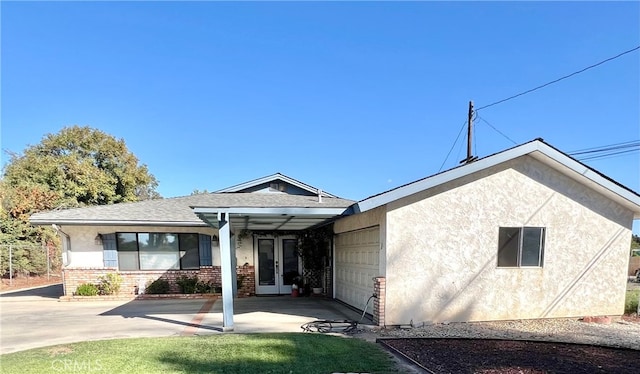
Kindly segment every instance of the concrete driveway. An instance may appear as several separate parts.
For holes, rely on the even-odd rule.
[[[185,299],[75,302],[60,302],[58,298],[62,292],[61,285],[56,285],[25,291],[0,294],[0,354],[45,346],[91,340],[138,337],[196,335],[220,333],[222,325],[222,302],[203,299]],[[338,320],[360,320],[359,314],[334,301],[317,297],[293,298],[286,296],[240,298],[234,300],[234,312],[235,332],[302,332],[300,325],[317,319]],[[365,318],[364,323],[371,323]]]

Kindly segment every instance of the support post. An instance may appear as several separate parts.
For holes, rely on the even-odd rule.
[[[233,331],[234,327],[233,316],[233,272],[231,256],[231,246],[230,225],[229,218],[227,213],[218,213],[220,251],[221,257],[221,274],[222,292],[223,314],[223,331]]]
[[[10,286],[13,286],[13,282],[12,281],[13,277],[12,276],[13,272],[12,265],[12,246],[10,243],[9,248],[9,272],[10,282]]]
[[[49,246],[43,245],[43,248],[45,252],[47,261],[47,279],[50,280],[50,272],[51,264],[48,247]]]
[[[466,162],[470,162],[472,158],[472,136],[473,114],[473,101],[469,101],[468,120],[468,125],[467,142],[468,140],[467,149],[467,157]]]

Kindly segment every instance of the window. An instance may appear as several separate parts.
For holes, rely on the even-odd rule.
[[[542,267],[544,254],[544,248],[545,228],[539,227],[499,227],[498,267]]]
[[[198,234],[149,233],[117,233],[118,266],[120,270],[148,270],[189,269],[199,269],[200,262]]]

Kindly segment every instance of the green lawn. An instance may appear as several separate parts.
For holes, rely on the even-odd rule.
[[[635,313],[637,310],[638,305],[640,297],[640,290],[630,290],[626,292],[625,307],[625,313]]]
[[[385,373],[396,372],[393,360],[376,345],[359,339],[304,333],[285,333],[281,334],[228,334],[188,337],[123,339],[88,342],[55,346],[2,355],[0,359],[0,372],[5,373],[53,373],[57,372],[110,373],[178,373],[182,372],[197,373],[312,373],[355,372]]]

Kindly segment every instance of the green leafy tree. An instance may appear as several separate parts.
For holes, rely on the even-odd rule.
[[[47,134],[39,144],[27,147],[22,155],[12,154],[0,181],[0,245],[12,244],[15,271],[27,273],[34,271],[39,267],[33,253],[35,245],[41,252],[44,245],[47,251],[59,251],[59,238],[50,228],[31,226],[28,219],[32,213],[59,208],[108,204],[159,198],[156,191],[157,181],[127,148],[123,139],[119,140],[99,130],[88,127],[73,126],[62,129],[58,134]],[[5,273],[8,264],[7,251],[3,250],[0,259],[0,272]]]
[[[99,205],[159,198],[159,194],[156,192],[157,182],[154,176],[149,173],[146,165],[140,165],[137,158],[127,148],[124,140],[115,138],[99,130],[88,127],[73,126],[64,128],[58,134],[47,134],[39,144],[28,147],[22,155],[13,154],[5,170],[3,180],[10,186],[30,185],[47,186],[49,190],[57,193],[61,204],[68,206]]]

